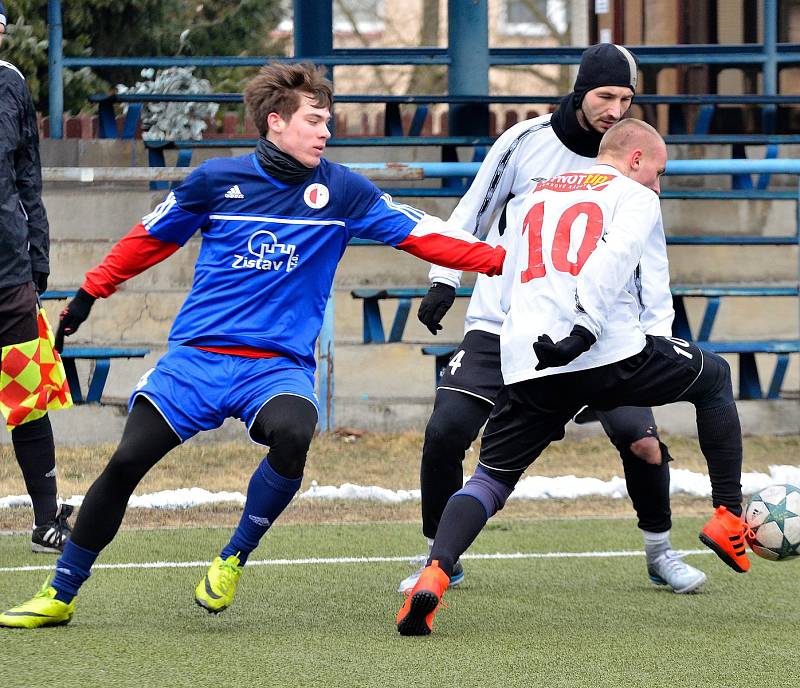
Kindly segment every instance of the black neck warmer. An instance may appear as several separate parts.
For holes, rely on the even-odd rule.
[[[271,177],[283,183],[294,185],[301,184],[311,177],[316,168],[304,166],[294,158],[281,150],[274,144],[263,137],[260,137],[256,147],[256,156],[264,171]]]
[[[602,134],[592,129],[584,129],[579,122],[577,116],[574,94],[570,93],[562,99],[557,109],[552,115],[551,122],[554,131],[561,142],[571,151],[584,157],[594,158],[597,156]]]

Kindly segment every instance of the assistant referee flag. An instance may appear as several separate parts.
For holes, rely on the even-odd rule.
[[[41,308],[38,315],[38,339],[2,347],[2,362],[0,366],[0,410],[5,418],[8,430],[22,424],[42,417],[50,410],[66,409],[73,405],[62,360],[58,352],[54,348],[54,336],[44,312]]]

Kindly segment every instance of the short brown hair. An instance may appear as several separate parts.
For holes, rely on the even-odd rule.
[[[301,105],[300,94],[306,94],[312,98],[314,107],[330,109],[333,97],[332,84],[325,75],[324,68],[308,63],[285,64],[272,62],[262,67],[259,72],[248,84],[244,93],[244,102],[261,136],[267,136],[267,116],[274,111],[287,122]]]
[[[657,130],[649,124],[641,120],[632,117],[621,119],[606,131],[601,140],[598,155],[618,155],[625,152],[633,147],[651,148],[653,144],[659,142],[663,143],[663,139]]]

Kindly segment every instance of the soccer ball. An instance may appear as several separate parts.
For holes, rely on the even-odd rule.
[[[746,538],[754,553],[771,561],[792,560],[800,555],[800,487],[789,484],[770,486],[753,495],[745,508],[745,520],[752,532]]]

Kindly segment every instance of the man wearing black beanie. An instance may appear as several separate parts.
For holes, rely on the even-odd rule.
[[[611,44],[599,44],[590,47],[583,53],[573,91],[563,98],[551,121],[554,132],[566,147],[585,157],[596,157],[600,141],[606,130],[622,117],[629,108],[636,90],[638,61],[633,54],[624,47]]]
[[[603,134],[627,113],[637,88],[637,59],[627,48],[612,44],[597,44],[584,51],[573,91],[565,96],[554,113],[519,122],[501,135],[492,147],[471,186],[450,217],[449,223],[471,231],[491,244],[506,244],[506,208],[521,202],[536,182],[566,171],[592,166]],[[420,472],[423,534],[431,545],[447,500],[463,486],[463,457],[487,419],[503,382],[500,370],[500,330],[505,314],[501,305],[502,281],[478,277],[467,312],[464,338],[439,381],[433,413],[426,428]],[[628,489],[645,543],[648,575],[653,584],[670,586],[676,593],[694,592],[706,581],[706,574],[680,560],[670,545],[669,452],[659,438],[651,408],[625,407],[595,414],[621,456]],[[637,277],[642,329],[648,334],[670,336],[674,314],[669,290],[666,248],[662,230],[660,240],[647,247]],[[440,322],[453,303],[460,280],[459,272],[433,266],[429,274],[432,284],[419,309],[418,318],[435,335],[441,328]],[[411,590],[422,568],[401,581],[400,592]],[[450,585],[458,585],[465,576],[459,561],[454,567]]]

